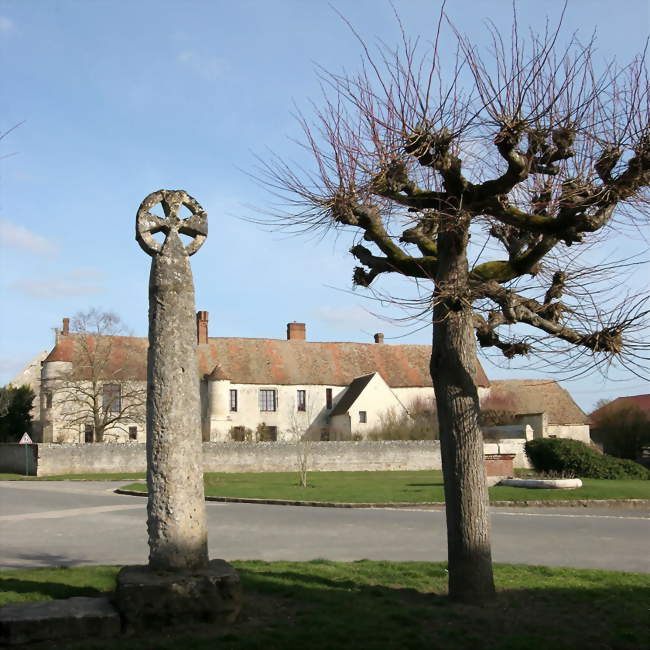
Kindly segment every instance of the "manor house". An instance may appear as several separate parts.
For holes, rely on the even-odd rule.
[[[385,344],[383,334],[375,334],[373,343],[308,341],[305,323],[287,323],[286,339],[210,337],[208,331],[208,312],[197,312],[197,350],[200,374],[202,435],[205,441],[254,440],[297,440],[305,437],[318,440],[361,440],[389,414],[408,417],[414,408],[433,407],[434,395],[429,370],[431,345]],[[72,333],[66,318],[56,336],[55,346],[41,363],[40,422],[34,432],[36,439],[45,442],[93,442],[93,425],[92,417],[76,420],[65,416],[76,405],[62,397],[64,384],[69,395],[69,376],[82,377],[82,383],[92,381],[83,352],[101,349],[102,337]],[[144,408],[130,420],[125,404],[138,393],[141,401],[146,389],[148,339],[144,338],[112,336],[107,357],[101,361],[101,398],[105,409],[124,410],[127,416],[104,432],[104,442],[145,441]],[[494,382],[500,395],[506,395],[515,409],[518,397],[525,397],[520,413],[528,416],[527,424],[539,423],[534,436],[557,435],[564,437],[588,438],[587,418],[566,392],[554,382],[532,382],[531,390],[505,382]],[[480,399],[485,400],[490,395],[491,385],[479,363],[476,376]]]

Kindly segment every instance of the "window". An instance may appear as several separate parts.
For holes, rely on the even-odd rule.
[[[273,442],[277,441],[277,426],[269,426],[264,424],[259,427],[259,442]]]
[[[52,408],[52,400],[53,402],[52,392],[48,391],[45,394],[46,408]]]
[[[297,411],[306,411],[306,390],[297,390]]]
[[[328,410],[332,409],[332,389],[327,387],[326,392],[326,407]]]
[[[359,423],[367,423],[367,412],[365,411],[359,411]]]
[[[93,441],[94,435],[94,426],[90,424],[86,424],[85,426],[84,435],[84,441],[87,443],[92,443]]]
[[[275,389],[259,389],[259,407],[260,411],[277,411],[277,394]]]
[[[252,430],[244,426],[238,425],[240,426],[235,426],[230,429],[230,435],[232,440],[236,442],[250,442],[252,439]]]
[[[321,430],[320,435],[320,440],[323,441],[330,441],[330,435],[329,431],[324,429],[325,430]]]
[[[129,429],[129,440],[137,440],[137,426],[130,426]]]
[[[238,409],[238,397],[237,390],[235,389],[231,389],[230,392],[230,411],[235,413]]]
[[[103,409],[111,413],[119,413],[121,409],[121,388],[119,384],[103,384],[102,405]]]

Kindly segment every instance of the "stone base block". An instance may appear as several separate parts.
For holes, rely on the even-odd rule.
[[[207,568],[174,572],[155,571],[146,566],[129,566],[122,568],[117,577],[116,604],[127,630],[139,630],[164,626],[181,626],[194,623],[233,623],[236,619],[242,606],[242,592],[239,577],[235,569],[224,560],[211,560]]]
[[[121,631],[120,616],[107,597],[90,598],[86,597],[74,597],[68,599],[29,603],[8,604],[0,609],[0,645],[14,645],[49,640],[117,637]]]

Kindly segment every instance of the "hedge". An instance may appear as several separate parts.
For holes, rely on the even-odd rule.
[[[544,438],[528,441],[525,446],[526,453],[534,469],[541,472],[548,472],[562,474],[570,473],[579,478],[615,479],[650,479],[650,470],[633,461],[596,453],[585,444],[577,440],[554,438]]]

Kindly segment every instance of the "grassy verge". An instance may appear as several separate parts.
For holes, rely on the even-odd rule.
[[[184,648],[190,650],[205,650],[216,647],[232,649],[350,649],[478,648],[500,650],[527,650],[568,649],[588,647],[630,650],[650,646],[650,637],[647,626],[647,605],[650,594],[650,576],[637,574],[509,565],[495,565],[498,593],[493,603],[484,609],[451,604],[446,597],[446,573],[444,563],[342,562],[317,561],[302,563],[234,562],[241,574],[246,599],[240,622],[220,631],[195,628],[172,633],[163,631],[140,638],[121,639],[110,643],[85,640],[82,645],[49,643],[47,648],[98,648],[132,650]],[[41,600],[66,595],[91,595],[111,590],[116,571],[115,567],[53,569],[0,572],[0,604],[18,600]]]
[[[248,498],[346,502],[356,503],[363,502],[406,502],[415,503],[444,501],[442,472],[438,470],[426,471],[331,472],[309,472],[309,487],[303,488],[299,486],[296,473],[273,472],[269,473],[206,473],[205,478],[206,495]],[[557,500],[592,499],[650,499],[650,481],[583,479],[583,487],[576,490],[548,490],[517,488],[501,486],[490,488],[491,501]],[[0,474],[0,480],[58,481],[63,480],[117,480],[130,481],[146,478],[144,473],[114,473],[106,474],[65,475],[46,477],[27,477],[15,474]],[[146,487],[142,482],[123,486],[128,489],[146,491]]]
[[[415,503],[444,501],[442,473],[438,471],[391,472],[313,472],[309,474],[309,488],[299,487],[296,473],[258,473],[226,474],[212,473],[204,475],[206,495],[251,498],[346,502],[356,503],[363,502],[406,502]],[[621,481],[584,479],[582,488],[574,490],[530,489],[501,486],[490,488],[491,501],[553,500],[562,499],[621,499],[625,498],[650,499],[650,481]],[[129,489],[146,491],[145,484],[134,484],[123,487]]]

